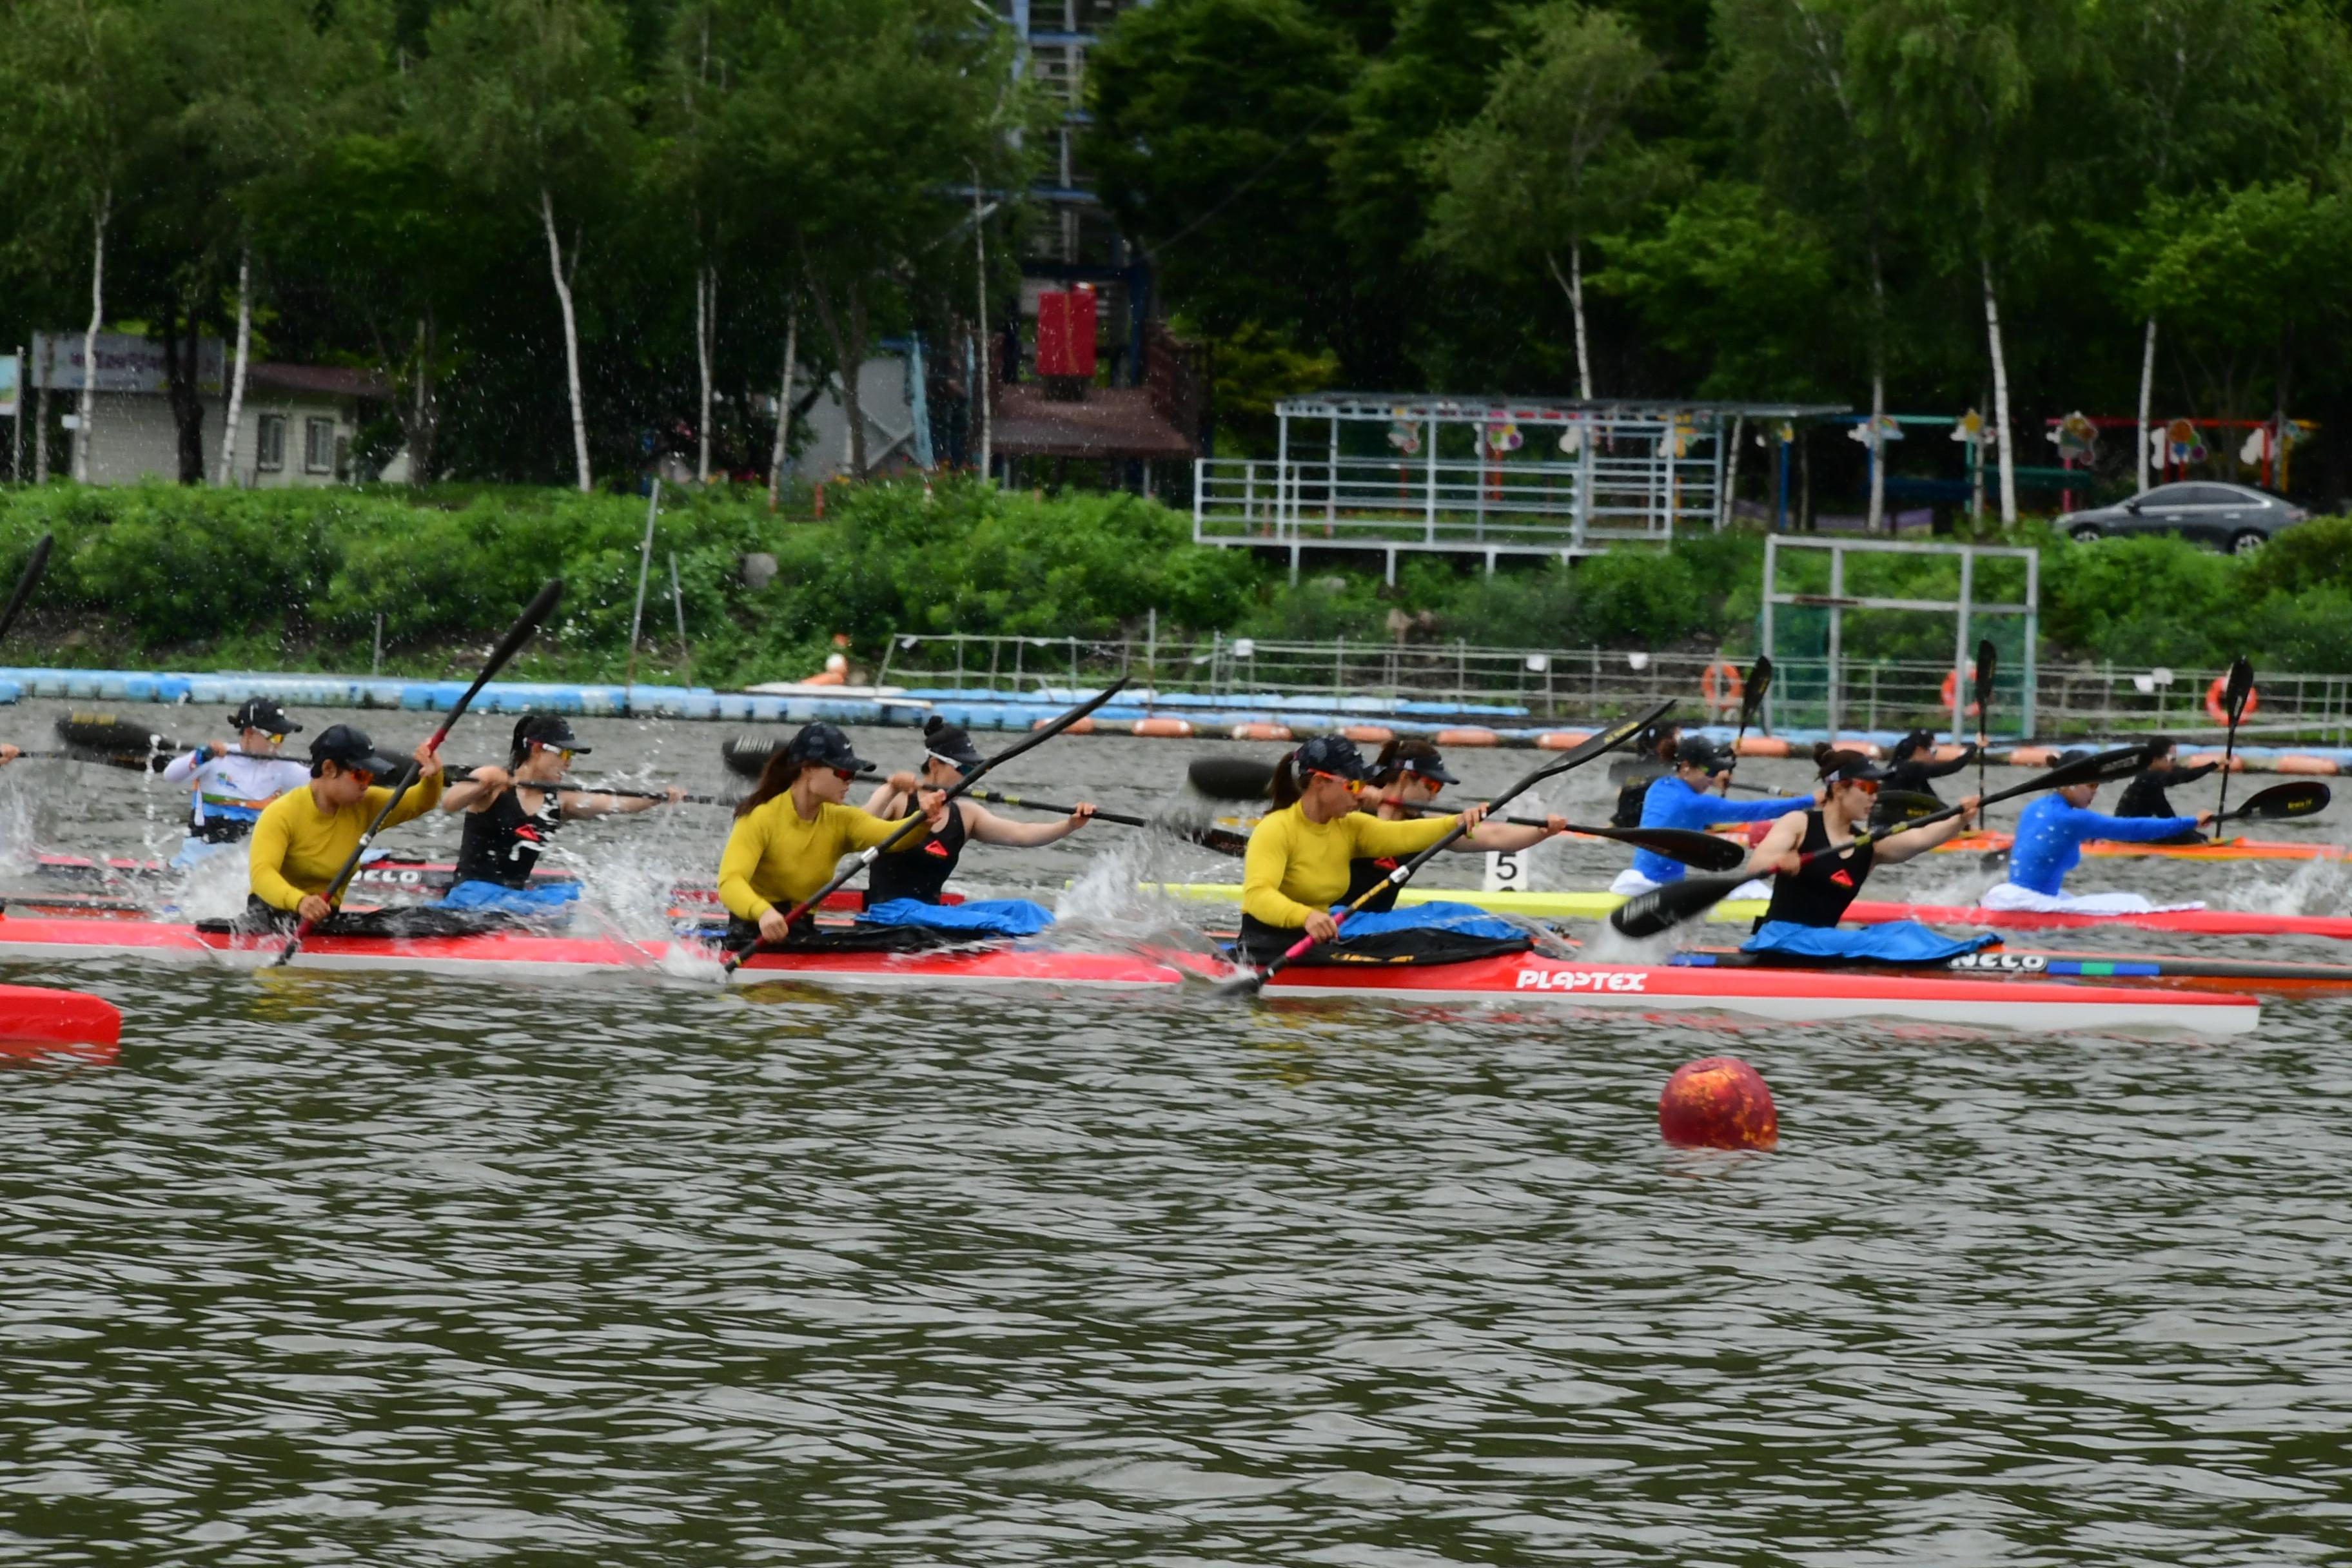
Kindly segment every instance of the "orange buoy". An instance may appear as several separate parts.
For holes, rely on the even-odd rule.
[[[1492,747],[1497,744],[1499,738],[1494,731],[1483,728],[1471,727],[1442,729],[1433,737],[1435,743],[1442,747],[1468,748]]]
[[[1677,1146],[1732,1149],[1772,1149],[1777,1143],[1777,1114],[1768,1086],[1752,1067],[1735,1057],[1712,1057],[1686,1064],[1674,1071],[1660,1096],[1658,1113],[1660,1131],[1665,1141]]]
[[[2227,726],[2230,721],[2225,704],[2227,676],[2217,676],[2210,685],[2205,699],[2205,709],[2215,723]],[[2242,719],[2253,717],[2259,710],[2259,695],[2257,689],[2249,686]]]
[[[1703,700],[1711,716],[1738,713],[1744,698],[1744,679],[1738,668],[1727,661],[1718,660],[1703,670],[1700,682]]]
[[[1958,670],[1946,674],[1940,687],[1941,708],[1948,712],[1951,710],[1957,698],[1963,675]],[[1968,716],[1979,716],[1981,712],[1980,701],[1971,700],[1965,710]]]
[[[1343,727],[1340,732],[1346,739],[1361,744],[1384,745],[1395,739],[1395,732],[1391,729],[1380,725],[1360,724]]]
[[[1193,734],[1193,727],[1190,721],[1176,718],[1148,716],[1134,721],[1132,731],[1135,735],[1150,737],[1188,738]]]
[[[1238,741],[1288,742],[1294,738],[1292,731],[1286,726],[1276,723],[1249,721],[1236,724],[1231,730],[1232,738]]]
[[[1554,731],[1539,733],[1535,742],[1537,748],[1550,751],[1566,751],[1582,744],[1591,738],[1591,731]]]

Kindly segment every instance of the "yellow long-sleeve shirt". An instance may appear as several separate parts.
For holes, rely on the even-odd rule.
[[[756,921],[772,906],[789,910],[830,882],[842,856],[880,845],[904,824],[877,818],[858,808],[822,802],[814,819],[801,818],[788,792],[778,795],[735,820],[721,857],[717,887],[723,905],[737,917]],[[910,850],[926,841],[926,832],[919,827],[903,837],[894,853]]]
[[[1265,816],[1251,834],[1244,858],[1242,906],[1244,911],[1267,925],[1293,929],[1303,927],[1309,913],[1328,908],[1344,895],[1350,882],[1350,862],[1357,858],[1412,855],[1438,842],[1459,820],[1451,816],[1392,822],[1353,810],[1319,826],[1308,820],[1298,804]]]
[[[331,813],[321,812],[307,784],[279,796],[260,812],[247,844],[251,891],[274,908],[293,911],[304,896],[323,894],[391,794],[389,786],[371,787],[358,802]],[[444,775],[438,773],[409,788],[386,819],[386,826],[412,820],[436,806],[443,792]]]

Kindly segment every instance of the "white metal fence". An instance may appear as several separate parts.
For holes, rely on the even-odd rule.
[[[1032,694],[1086,687],[1124,674],[1144,707],[1175,696],[1243,705],[1254,701],[1395,707],[1410,704],[1533,724],[1610,717],[1670,697],[1686,698],[1685,716],[1736,723],[1748,657],[1616,650],[1502,648],[1455,643],[1292,641],[1239,637],[1106,639],[954,635],[894,637],[875,680],[908,688]],[[2035,677],[2035,735],[2048,740],[2165,730],[2190,742],[2219,738],[2222,729],[2205,708],[2210,686],[2222,672],[2044,664]],[[1949,682],[1968,677],[1938,662],[1846,658],[1832,670],[1828,659],[1787,658],[1775,666],[1775,723],[1781,729],[1827,728],[1829,692],[1836,691],[1840,732],[1880,732],[1921,727],[1949,734],[1952,719]],[[2248,739],[2352,745],[2352,674],[2285,674],[2257,678],[2258,703],[2241,730]],[[1991,734],[2017,737],[2019,717],[2006,693],[1989,721]]]

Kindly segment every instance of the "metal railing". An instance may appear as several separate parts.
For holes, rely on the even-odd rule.
[[[1177,711],[1221,708],[1472,715],[1509,727],[1604,719],[1671,697],[1686,697],[1685,717],[1736,723],[1748,655],[1495,647],[1458,642],[1297,641],[1231,637],[1104,638],[951,635],[893,637],[875,683],[1036,699],[1095,686],[1124,674],[1137,705]],[[2223,733],[2204,707],[2209,686],[2221,673],[2078,664],[2042,667],[2035,679],[2035,736],[2048,740],[2162,731],[2200,745]],[[1947,735],[1953,721],[1947,681],[1968,678],[1938,662],[1846,657],[1835,669],[1840,733],[1883,733],[1922,727]],[[2258,704],[2240,731],[2252,744],[2302,742],[2352,746],[2352,674],[2283,674],[2258,679]],[[1825,658],[1776,660],[1776,725],[1784,730],[1822,730],[1830,724],[1831,663]],[[2017,740],[2022,677],[2013,671],[1996,679],[1990,734]]]
[[[1576,462],[1346,458],[1325,460],[1200,459],[1194,468],[1194,538],[1204,544],[1327,545],[1469,552],[1565,552],[1615,540],[1664,542],[1675,522],[1712,527],[1717,518],[1718,480],[1713,462],[1589,453]]]

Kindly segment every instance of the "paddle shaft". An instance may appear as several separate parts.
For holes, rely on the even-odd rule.
[[[1978,744],[1979,797],[1983,797],[1987,787],[1986,774],[1992,681],[1997,669],[1998,652],[1989,638],[1979,642],[1974,674],[1979,712]],[[1980,817],[1979,826],[1985,825]]]
[[[2248,696],[2252,689],[2253,674],[2250,661],[2242,655],[2231,663],[2226,690],[2228,725],[2217,805],[2215,842],[2219,841],[2218,824],[2224,814],[2234,752],[2234,741]]]
[[[1752,720],[1759,710],[1773,676],[1773,666],[1768,655],[1759,654],[1753,665],[1744,688],[1740,720],[1729,765],[1726,770],[1717,793],[1727,796],[1747,732]]]
[[[1088,700],[983,763],[944,793],[942,805],[950,805],[971,791],[986,773],[1062,732],[1105,704],[1128,683],[1123,677]],[[928,828],[928,818],[919,812],[909,816],[882,843],[861,851],[855,860],[810,898],[801,900],[784,917],[784,924],[789,927],[918,828]],[[724,972],[730,974],[759,949],[765,938],[756,937],[725,960]]]
[[[36,544],[32,553],[5,608],[0,610],[0,637],[4,637],[14,624],[44,573],[53,546],[53,534],[45,533]]]
[[[562,596],[562,580],[551,579],[498,644],[480,673],[453,706],[422,750],[435,753],[456,722],[462,717],[481,689],[528,640]],[[384,804],[364,829],[356,846],[322,896],[331,909],[337,902],[374,837],[417,777],[419,766],[414,756],[402,765]],[[315,922],[303,918],[275,962],[277,966],[289,964]]]
[[[1662,718],[1674,705],[1674,700],[1666,700],[1635,720],[1622,722],[1588,739],[1559,759],[1531,771],[1506,791],[1493,798],[1492,805],[1501,805],[1545,779],[1570,770],[1621,745]],[[1389,887],[1402,889],[1422,867],[1459,841],[1472,827],[1457,822],[1442,838],[1393,868],[1333,918],[1340,925]],[[1251,991],[1262,987],[1265,980],[1317,945],[1318,939],[1307,933],[1273,961],[1238,979]]]

